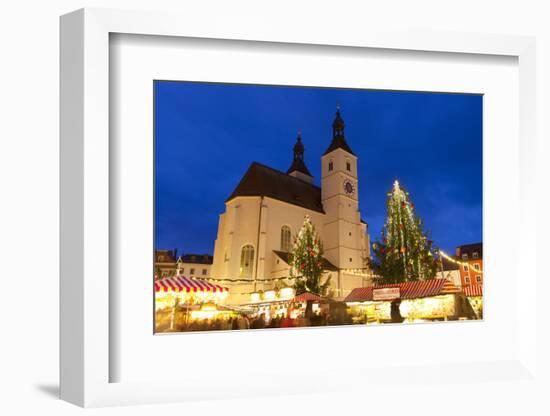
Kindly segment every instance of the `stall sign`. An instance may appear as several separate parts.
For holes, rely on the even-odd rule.
[[[383,288],[373,289],[373,300],[376,301],[380,301],[391,300],[400,298],[400,289],[399,287],[396,287],[392,288]]]

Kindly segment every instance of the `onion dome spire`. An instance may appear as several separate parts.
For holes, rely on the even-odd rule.
[[[344,133],[345,124],[343,119],[341,115],[339,106],[338,106],[334,120],[332,124],[333,134],[331,143],[327,149],[324,154],[325,155],[339,148],[344,150],[352,155],[355,155],[349,146],[346,141]]]
[[[312,176],[305,164],[304,159],[304,147],[301,136],[301,132],[299,130],[296,142],[293,148],[294,155],[293,157],[293,161],[290,167],[287,172],[288,175],[294,172],[299,172],[306,175],[312,177]]]

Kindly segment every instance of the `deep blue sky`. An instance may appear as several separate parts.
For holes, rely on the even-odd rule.
[[[457,245],[482,241],[482,96],[475,95],[290,87],[156,81],[155,85],[156,193],[155,215],[156,227],[155,248],[174,249],[188,253],[213,253],[219,214],[224,211],[224,203],[253,160],[283,171],[290,167],[297,131],[301,129],[305,150],[305,161],[318,186],[320,182],[320,157],[331,141],[331,126],[338,103],[346,125],[345,134],[348,143],[359,159],[359,197],[362,218],[369,223],[371,239],[378,239],[385,218],[386,196],[396,178],[406,187],[435,245],[453,253]]]

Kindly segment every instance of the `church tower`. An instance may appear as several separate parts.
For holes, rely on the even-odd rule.
[[[295,177],[304,181],[311,184],[313,183],[313,178],[305,164],[304,157],[304,146],[301,139],[301,134],[299,131],[296,143],[293,148],[294,154],[293,161],[290,167],[287,172],[288,175]]]
[[[345,125],[338,108],[332,127],[332,140],[329,147],[322,156],[322,176],[321,191],[323,208],[326,213],[324,227],[324,247],[325,257],[340,269],[360,269],[364,267],[365,258],[365,226],[361,224],[358,196],[358,187],[357,158],[346,141],[344,133]]]

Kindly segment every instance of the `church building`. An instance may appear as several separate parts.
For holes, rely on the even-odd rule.
[[[235,284],[223,284],[230,287],[231,303],[244,303],[248,298],[247,293],[274,289],[274,283],[265,279],[290,276],[290,268],[288,262],[294,238],[300,229],[306,215],[310,217],[323,244],[325,276],[331,277],[331,288],[336,298],[345,298],[354,288],[367,286],[370,282],[367,267],[367,260],[370,255],[370,245],[367,224],[360,217],[358,194],[358,158],[347,143],[344,133],[344,122],[338,109],[332,125],[332,139],[322,157],[321,187],[314,185],[314,178],[305,163],[303,139],[298,135],[290,168],[286,173],[253,161],[237,186],[225,202],[225,212],[220,215],[211,276],[215,278],[240,279]]]

